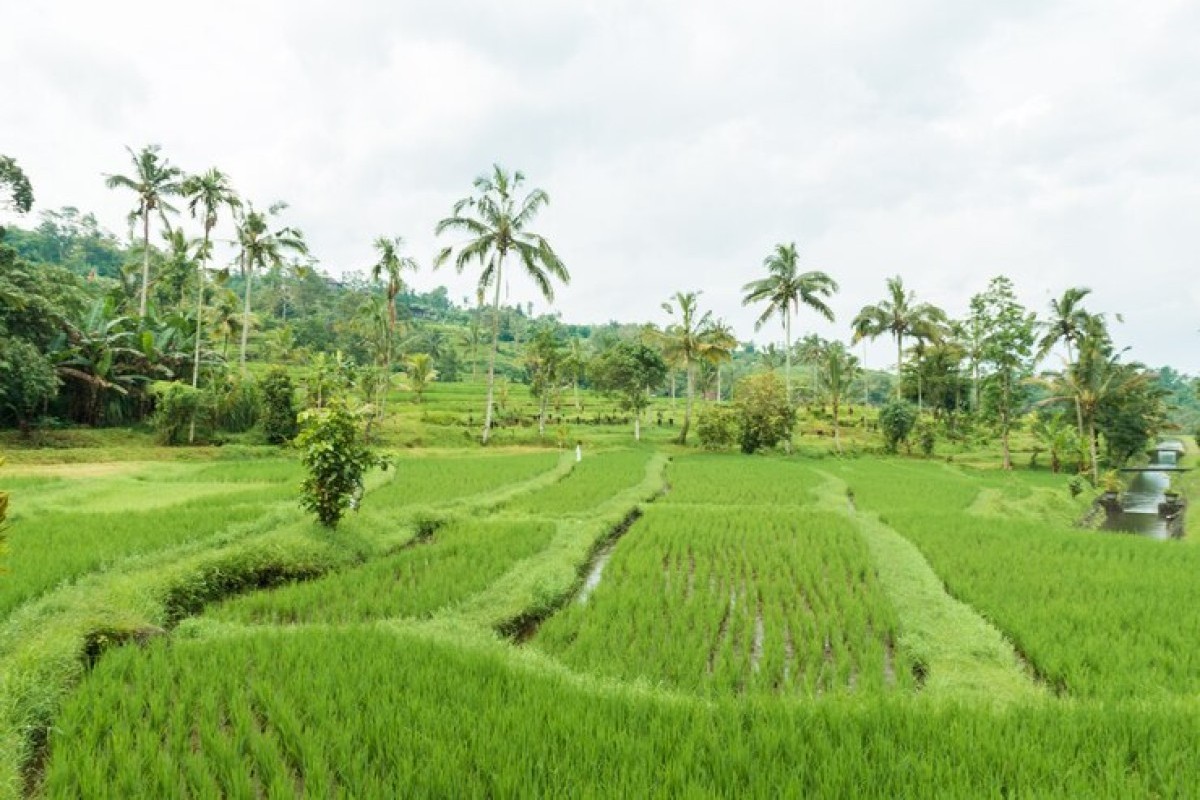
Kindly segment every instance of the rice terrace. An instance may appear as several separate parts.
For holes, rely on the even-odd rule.
[[[336,20],[301,4],[281,15],[250,1],[240,29],[181,19],[172,38],[141,36],[146,15],[124,0],[121,15],[85,4],[16,13],[0,32],[0,63],[18,75],[0,151],[0,798],[720,797],[725,798],[1185,798],[1200,795],[1200,513],[1200,337],[1194,281],[1195,152],[1171,138],[1192,98],[1161,75],[1200,64],[1175,33],[1200,20],[1177,4],[971,11],[946,3],[838,10],[751,0],[742,7],[578,4],[350,4]]]

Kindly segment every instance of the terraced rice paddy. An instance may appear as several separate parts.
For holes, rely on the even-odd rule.
[[[18,506],[85,523],[90,506],[99,532],[123,492],[183,490],[181,501],[129,514],[130,531],[175,514],[171,535],[93,537],[105,544],[77,563],[63,548],[47,551],[42,583],[13,595],[0,634],[0,794],[55,797],[694,796],[1069,796],[1076,797],[1187,796],[1200,782],[1200,763],[1190,755],[1200,734],[1189,592],[1197,567],[1189,542],[1167,544],[1067,529],[1075,510],[1060,477],[967,472],[944,464],[870,459],[839,461],[679,454],[666,471],[652,450],[590,451],[580,465],[554,451],[399,456],[395,473],[372,475],[363,509],[333,536],[303,519],[294,507],[289,461],[175,465],[156,474],[116,475],[86,485],[48,476],[22,478]],[[32,512],[14,525],[14,556],[40,529]],[[529,639],[504,637],[514,619],[540,622]],[[261,573],[309,579],[255,591]],[[582,601],[577,593],[600,551],[606,561]],[[202,608],[214,596],[211,584],[251,591]],[[967,647],[982,629],[996,637],[987,654]],[[638,518],[609,549],[613,525],[630,516]],[[24,730],[48,732],[41,751]],[[181,611],[201,615],[170,631]],[[105,652],[104,641],[144,641]],[[229,546],[259,559],[225,558]],[[206,513],[213,497],[227,516]],[[979,675],[1006,678],[979,688]]]

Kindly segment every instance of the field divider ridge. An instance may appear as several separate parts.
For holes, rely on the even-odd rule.
[[[932,699],[977,702],[1001,706],[1017,701],[1044,699],[1049,696],[1024,669],[1019,654],[1001,631],[968,605],[947,594],[943,582],[917,547],[873,513],[856,509],[847,483],[825,471],[818,472],[826,481],[819,491],[818,506],[851,517],[870,550],[880,583],[895,608],[900,620],[900,645],[924,671],[923,695]]]

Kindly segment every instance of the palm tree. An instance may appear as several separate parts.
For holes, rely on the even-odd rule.
[[[816,334],[810,334],[802,339],[796,347],[792,348],[802,363],[806,363],[811,366],[812,384],[811,396],[813,404],[819,401],[821,387],[821,367],[829,342]]]
[[[722,397],[722,381],[721,364],[732,362],[734,352],[738,346],[738,342],[732,327],[724,319],[718,319],[706,330],[706,336],[708,348],[704,359],[716,369],[716,401],[720,404]]]
[[[1067,353],[1067,371],[1074,369],[1074,345],[1078,344],[1086,332],[1090,315],[1082,306],[1082,302],[1092,291],[1087,287],[1073,287],[1064,291],[1061,298],[1051,300],[1050,306],[1051,314],[1049,319],[1043,323],[1043,335],[1040,340],[1036,357],[1038,361],[1045,359],[1056,344],[1063,343]],[[1079,399],[1076,396],[1075,403],[1077,430],[1080,437],[1084,437],[1084,421]]]
[[[127,147],[135,168],[133,177],[122,175],[106,175],[106,187],[111,188],[126,188],[136,193],[139,202],[131,217],[141,219],[143,230],[142,244],[143,260],[139,307],[140,317],[147,314],[150,261],[150,218],[156,211],[165,229],[170,227],[165,213],[175,211],[165,198],[180,194],[183,174],[179,168],[169,165],[166,159],[160,159],[159,145],[149,145],[137,153]]]
[[[239,221],[237,232],[237,240],[240,247],[240,266],[245,283],[241,335],[240,364],[244,372],[250,324],[252,283],[255,270],[273,266],[280,267],[284,264],[284,251],[290,251],[302,255],[307,253],[307,247],[300,232],[294,228],[286,227],[271,231],[267,219],[287,207],[284,203],[278,203],[271,206],[266,213],[256,211],[252,205],[247,205]]]
[[[423,394],[428,388],[429,384],[435,381],[437,377],[437,373],[433,365],[433,358],[428,353],[416,353],[407,360],[407,374],[409,387],[413,392],[417,403],[423,402]]]
[[[678,320],[664,330],[661,336],[665,360],[669,363],[678,364],[687,374],[687,401],[684,420],[677,442],[686,445],[694,402],[697,366],[702,362],[714,358],[714,351],[724,347],[728,352],[729,346],[723,338],[714,336],[711,310],[701,313],[697,309],[699,292],[676,292],[671,301],[662,304],[663,309]]]
[[[792,399],[791,374],[791,353],[793,344],[791,329],[792,317],[802,304],[816,311],[829,321],[833,321],[834,314],[821,298],[829,298],[840,287],[831,277],[822,271],[798,272],[799,257],[794,243],[776,245],[774,252],[763,261],[769,276],[743,285],[743,305],[765,301],[768,305],[755,324],[757,331],[774,315],[782,316],[786,336],[785,359],[785,380],[788,399]]]
[[[821,370],[824,376],[824,386],[832,404],[834,440],[836,451],[842,453],[840,438],[840,404],[860,370],[859,359],[841,342],[830,342],[823,348],[820,362]]]
[[[517,257],[525,272],[546,300],[552,302],[554,297],[552,277],[569,284],[570,276],[567,268],[544,237],[527,229],[540,210],[549,203],[549,196],[541,189],[533,189],[518,200],[517,194],[526,177],[519,171],[510,173],[495,164],[491,173],[480,176],[473,182],[477,195],[458,200],[453,207],[451,216],[438,222],[435,229],[437,236],[449,231],[465,233],[470,238],[459,247],[453,263],[460,274],[471,262],[477,262],[481,269],[478,284],[480,293],[490,287],[494,290],[492,309],[492,342],[488,372],[488,387],[482,443],[487,444],[491,431],[495,393],[495,365],[499,342],[500,294],[506,257],[511,254]],[[442,249],[435,261],[435,269],[449,261],[454,253],[453,246]]]
[[[204,301],[206,266],[211,257],[212,244],[211,234],[217,223],[220,209],[227,206],[232,212],[240,207],[240,200],[230,184],[228,177],[215,167],[201,174],[190,176],[182,183],[181,192],[187,199],[188,209],[193,218],[199,217],[203,227],[203,243],[197,255],[197,290],[194,357],[191,384],[193,388],[197,388],[204,323]],[[194,414],[189,429],[189,444],[194,443],[195,419]]]
[[[897,371],[896,392],[898,398],[901,394],[901,377],[903,364],[904,338],[910,336],[940,340],[940,326],[946,322],[946,315],[942,310],[928,303],[916,303],[914,292],[905,290],[901,276],[895,276],[887,280],[888,297],[877,304],[864,306],[852,322],[854,343],[864,338],[874,339],[888,332],[895,339],[897,348]]]
[[[396,335],[397,321],[396,297],[405,289],[401,273],[406,270],[415,272],[420,268],[414,258],[399,255],[404,246],[404,239],[400,237],[389,238],[380,236],[373,242],[380,258],[371,268],[372,281],[386,280],[385,291],[387,302],[388,321],[386,342],[383,354],[384,368],[390,380],[392,368],[392,345]],[[382,421],[385,412],[386,392],[380,404],[380,420]]]

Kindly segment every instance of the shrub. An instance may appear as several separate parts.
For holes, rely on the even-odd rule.
[[[291,441],[296,435],[298,430],[297,413],[295,406],[295,388],[286,370],[279,366],[270,370],[262,381],[261,390],[263,429],[267,441],[273,444],[281,444]]]
[[[213,406],[212,397],[209,393],[178,382],[157,382],[152,385],[151,393],[155,400],[155,410],[151,420],[159,443],[167,445],[182,444],[188,437],[188,432],[194,417],[197,435],[202,438],[211,431]]]
[[[927,422],[922,422],[916,426],[916,434],[918,445],[922,454],[926,457],[930,457],[934,454],[937,438],[937,434],[933,425]]]
[[[365,444],[354,414],[349,411],[341,400],[335,400],[324,408],[305,411],[300,417],[301,430],[296,442],[302,450],[301,460],[307,472],[302,488],[301,505],[315,515],[323,526],[335,528],[348,507],[356,508],[364,490],[363,477],[366,471],[373,466],[387,467],[387,462],[375,456]]]
[[[4,337],[0,339],[0,414],[9,411],[22,432],[28,432],[40,410],[56,395],[60,383],[54,368],[46,358],[29,342],[19,339]]]
[[[731,407],[723,405],[716,405],[708,408],[699,416],[697,423],[697,433],[700,444],[706,450],[722,450],[731,447],[738,438],[738,424],[736,412]]]
[[[745,378],[738,383],[734,393],[739,429],[739,441],[742,452],[749,454],[761,448],[773,447],[782,441],[789,441],[796,419],[795,410],[788,399],[784,383],[773,373],[763,373]]]
[[[884,442],[886,450],[891,453],[896,453],[899,444],[903,443],[908,446],[910,435],[916,422],[917,415],[915,407],[907,401],[898,400],[889,403],[880,411],[879,424],[884,437]]]
[[[239,377],[231,377],[217,387],[215,403],[215,426],[221,430],[233,433],[241,433],[251,429],[257,422],[264,404],[258,387],[252,379]]]

